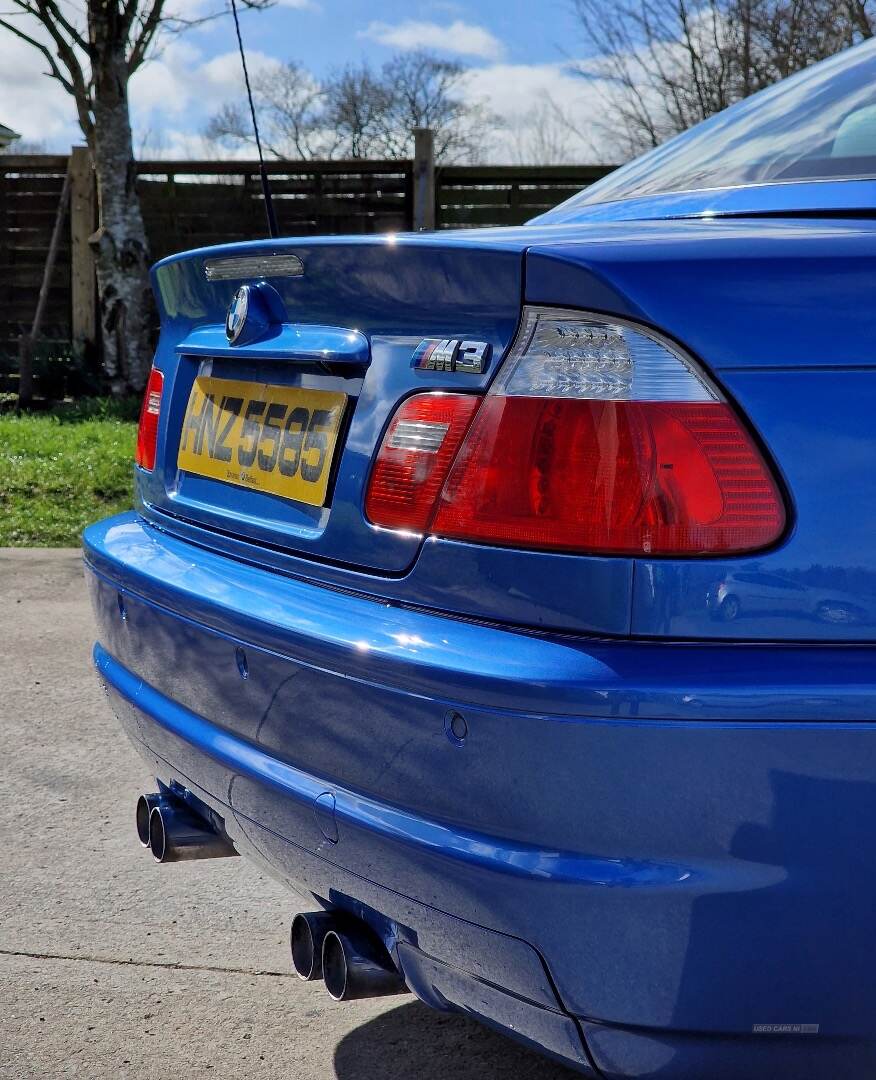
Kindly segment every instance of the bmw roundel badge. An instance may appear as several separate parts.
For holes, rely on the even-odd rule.
[[[249,307],[250,285],[243,285],[237,290],[227,313],[225,327],[226,336],[230,344],[234,344],[239,340],[245,329]]]

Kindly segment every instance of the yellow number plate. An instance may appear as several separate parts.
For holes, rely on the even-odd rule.
[[[199,376],[193,385],[183,425],[177,463],[179,469],[262,492],[267,492],[316,506],[324,505],[334,453],[347,399],[345,393],[303,389]]]

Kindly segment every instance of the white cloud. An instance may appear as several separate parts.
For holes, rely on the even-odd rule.
[[[192,77],[203,58],[201,52],[183,39],[179,38],[168,42],[155,58],[148,61],[132,78],[129,85],[129,92],[133,115],[144,114],[155,110],[167,115],[176,115],[187,110],[192,90]]]
[[[201,36],[166,37],[154,57],[136,72],[129,84],[135,153],[145,145],[171,144],[183,150],[182,130],[188,129],[187,145],[194,147],[209,116],[226,101],[241,96],[243,85],[239,54],[234,50],[209,58],[201,47]],[[85,141],[78,125],[73,100],[56,81],[46,76],[47,62],[31,45],[0,29],[0,122],[18,132],[24,142],[42,144],[48,152],[64,152],[72,145]],[[246,54],[251,74],[280,62],[253,49]],[[34,24],[25,26],[40,41],[46,35]],[[187,0],[187,14],[193,13],[200,0]],[[283,0],[287,5],[301,0]]]
[[[239,51],[233,50],[211,58],[200,65],[193,73],[193,92],[197,94],[199,99],[208,99],[203,103],[212,110],[226,100],[222,95],[233,96],[244,91],[244,83]],[[246,56],[249,73],[251,78],[259,72],[277,67],[280,63],[276,58],[255,50],[248,50]]]
[[[605,106],[598,81],[575,76],[566,64],[496,64],[470,70],[465,77],[462,93],[469,102],[483,104],[502,124],[501,129],[485,138],[484,155],[494,163],[519,162],[529,164],[544,162],[600,163],[617,159],[617,151],[605,126]]]
[[[201,132],[210,116],[227,101],[241,99],[244,88],[239,52],[231,51],[206,59],[200,49],[182,38],[169,42],[157,58],[144,65],[132,78],[130,97],[136,155],[151,157],[202,157],[224,156],[211,150]],[[249,51],[247,57],[250,76],[277,65],[279,61],[259,51]]]
[[[230,147],[218,144],[201,133],[177,128],[166,128],[158,130],[150,130],[142,132],[139,141],[135,141],[135,152],[141,160],[181,160],[192,159],[210,161],[225,161],[235,159],[251,160],[254,155],[252,147],[246,144]]]
[[[477,57],[490,60],[499,59],[504,53],[504,46],[490,31],[483,27],[457,20],[445,26],[433,22],[408,20],[395,25],[381,22],[373,22],[357,36],[369,38],[381,44],[404,50],[424,49],[434,49],[459,55]]]
[[[597,162],[618,158],[605,123],[605,109],[598,80],[577,77],[563,63],[513,64],[499,59],[468,70],[461,88],[467,101],[482,103],[503,122],[499,130],[485,129],[479,155],[485,161],[502,162],[574,161]],[[239,56],[234,48],[211,57],[206,39],[200,35],[166,38],[157,56],[134,75],[130,88],[135,153],[150,157],[224,157],[232,154],[206,141],[201,133],[210,117],[227,101],[242,101],[243,87]],[[30,46],[0,31],[0,122],[17,130],[28,143],[40,142],[51,152],[62,152],[82,140],[71,99],[55,81],[44,76],[45,62]],[[372,24],[366,33],[399,35],[389,42],[397,47],[441,46],[443,38],[422,37],[420,30],[437,24],[409,22],[386,28],[384,24]],[[460,27],[486,35],[472,55],[483,55],[502,47],[486,30],[457,21],[437,28],[443,36]],[[281,59],[253,50],[247,55],[252,74],[276,66]],[[455,33],[455,51],[462,52],[464,33]],[[243,146],[238,153],[251,157],[251,148]],[[476,35],[464,48],[476,49]],[[283,50],[286,42],[277,42],[278,51]]]
[[[48,66],[44,58],[31,46],[6,31],[0,31],[0,122],[18,132],[24,141],[44,144],[48,150],[67,150],[71,144],[83,142],[72,100],[58,83],[44,74]],[[27,26],[29,32],[34,28]]]

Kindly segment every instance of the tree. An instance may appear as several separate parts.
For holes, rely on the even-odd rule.
[[[383,156],[380,145],[385,116],[391,105],[392,93],[380,76],[374,73],[367,63],[346,65],[323,83],[324,112],[321,118],[321,123],[330,144],[328,157],[336,153],[355,159]]]
[[[606,109],[605,126],[629,155],[656,145],[735,102],[874,33],[873,0],[627,0],[607,5],[601,0],[571,0],[595,59],[578,65],[579,73],[601,85]]]
[[[411,129],[418,127],[431,128],[435,133],[435,155],[437,161],[462,161],[476,156],[480,148],[479,135],[496,121],[483,106],[466,99],[462,92],[467,70],[462,64],[437,57],[424,50],[397,54],[385,63],[381,72],[381,80],[386,89],[387,106],[383,116],[381,139],[384,155],[390,157],[411,157],[413,148]]]
[[[395,55],[378,70],[367,63],[346,65],[320,80],[294,61],[259,73],[252,82],[266,149],[277,159],[350,158],[403,158],[412,156],[412,127],[431,127],[436,133],[436,157],[440,160],[458,160],[470,157],[477,149],[476,133],[493,120],[480,106],[466,99],[462,91],[466,69],[461,65],[422,51]],[[206,134],[234,145],[251,142],[251,129],[246,113],[234,104],[226,104],[210,121]]]
[[[82,10],[61,0],[6,0],[13,10],[0,17],[0,27],[31,45],[48,64],[47,74],[59,82],[74,100],[79,124],[90,150],[96,174],[100,225],[91,240],[96,264],[104,365],[115,395],[142,389],[151,363],[151,299],[148,274],[149,255],[137,191],[127,89],[131,77],[149,58],[162,31],[180,32],[194,21],[165,11],[165,0],[84,0]],[[274,0],[241,0],[242,6],[264,8]],[[219,11],[195,21],[218,16]]]
[[[324,156],[325,133],[322,128],[325,109],[325,89],[302,65],[291,62],[253,73],[251,80],[258,111],[260,132],[264,151],[276,158],[292,157],[306,159]],[[249,111],[237,102],[228,102],[209,121],[205,134],[211,140],[256,146]]]
[[[580,163],[583,153],[596,162],[601,158],[593,141],[577,122],[575,104],[562,104],[544,89],[535,95],[532,103],[526,111],[508,119],[504,132],[504,148],[516,165],[556,165]]]

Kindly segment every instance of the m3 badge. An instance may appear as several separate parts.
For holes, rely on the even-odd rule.
[[[488,366],[491,354],[491,346],[488,342],[459,339],[427,339],[422,341],[414,353],[411,366],[416,370],[442,372],[457,372],[476,375],[485,372]]]

